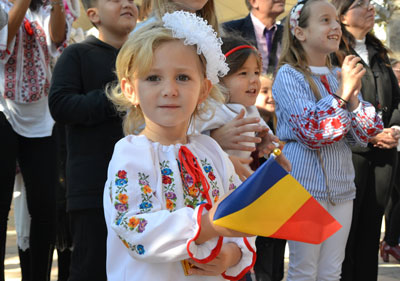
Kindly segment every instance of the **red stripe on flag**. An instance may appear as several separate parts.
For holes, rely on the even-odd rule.
[[[342,227],[313,197],[310,197],[292,216],[292,217],[285,222],[271,237],[302,242],[316,244],[322,243],[324,241],[336,232]]]

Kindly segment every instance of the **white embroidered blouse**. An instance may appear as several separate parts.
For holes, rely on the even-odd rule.
[[[15,36],[7,47],[8,25],[0,30],[0,111],[4,113],[11,125],[14,131],[20,135],[27,137],[45,137],[51,135],[54,122],[49,111],[47,98],[50,86],[51,74],[50,62],[52,58],[58,57],[66,46],[69,38],[69,33],[74,17],[70,12],[66,12],[66,40],[59,45],[55,45],[50,38],[49,24],[50,20],[51,8],[51,4],[44,4],[35,12],[27,10],[24,20]],[[0,0],[0,6],[5,12],[9,12],[13,4],[7,0]],[[68,11],[73,7],[69,7],[66,0],[65,7]]]
[[[179,160],[178,154],[183,145],[180,144],[166,146],[149,140],[144,136],[129,135],[117,143],[109,166],[104,195],[104,211],[108,230],[107,247],[107,275],[109,281],[133,280],[161,280],[165,281],[194,280],[221,280],[241,277],[251,268],[255,261],[254,239],[238,238],[215,238],[197,246],[194,241],[199,233],[201,214],[205,211],[203,203],[213,203],[230,190],[235,188],[241,183],[228,157],[213,139],[204,135],[189,136],[188,143],[183,146],[189,149],[196,159],[209,185],[209,192],[203,195],[204,188],[200,182],[193,179]],[[198,261],[208,262],[218,255],[221,245],[228,242],[234,242],[239,246],[242,252],[241,262],[230,268],[221,276],[185,276],[181,261],[190,257]]]

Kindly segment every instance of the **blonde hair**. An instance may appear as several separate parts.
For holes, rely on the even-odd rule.
[[[282,42],[282,49],[278,65],[278,70],[283,64],[288,64],[303,74],[310,86],[313,93],[317,100],[321,99],[321,95],[315,82],[311,76],[311,72],[308,66],[307,58],[306,53],[299,40],[291,33],[290,26],[290,20],[286,19],[284,27],[284,32]],[[298,26],[302,28],[307,28],[310,15],[311,15],[311,11],[310,7],[312,3],[327,0],[309,0],[305,2],[304,6],[301,11],[300,16],[298,20]],[[330,68],[332,67],[329,55],[327,57],[326,65]]]
[[[120,84],[122,79],[125,78],[133,85],[133,81],[138,78],[145,77],[150,71],[153,61],[154,51],[162,44],[169,41],[180,40],[172,37],[172,31],[164,27],[161,22],[155,22],[144,27],[139,30],[125,42],[117,57],[116,64],[116,73],[118,80],[118,85],[112,84],[107,85],[106,92],[107,96],[114,104],[119,112],[125,114],[123,118],[123,130],[125,135],[137,133],[144,126],[144,117],[139,105],[135,106],[123,93]],[[223,95],[216,86],[213,86],[209,95],[205,101],[197,107],[193,115],[196,115],[211,109],[207,100],[212,99],[223,102]],[[206,79],[206,61],[202,53],[199,58],[204,79]],[[195,53],[196,51],[195,46],[192,46]]]
[[[163,15],[168,12],[170,13],[179,10],[183,10],[184,8],[182,4],[176,3],[171,0],[153,0],[153,10],[158,18],[162,18]],[[219,29],[218,22],[215,10],[214,0],[208,0],[204,7],[196,12],[196,14],[206,20],[213,28],[219,34]]]

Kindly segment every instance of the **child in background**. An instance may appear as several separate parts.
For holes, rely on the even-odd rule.
[[[355,196],[354,171],[351,151],[349,145],[367,146],[368,139],[382,131],[383,125],[373,106],[362,100],[360,95],[361,79],[365,72],[359,58],[348,56],[344,59],[339,82],[338,79],[339,69],[331,67],[329,54],[338,50],[341,35],[341,31],[335,8],[327,0],[311,0],[298,2],[291,11],[289,18],[286,22],[282,53],[280,58],[279,69],[273,85],[273,96],[275,100],[278,123],[277,136],[286,143],[283,150],[292,164],[292,174],[328,211],[343,227],[323,243],[318,245],[289,241],[290,257],[287,280],[340,280],[341,267],[344,257],[345,247],[351,223],[353,200]]]
[[[121,120],[110,101],[106,97],[104,89],[106,84],[116,80],[114,69],[116,58],[119,50],[135,26],[138,13],[136,6],[131,0],[112,1],[104,0],[84,0],[83,5],[90,20],[99,31],[98,39],[92,36],[80,43],[74,44],[68,47],[59,59],[53,71],[53,78],[49,98],[50,111],[54,119],[66,126],[66,139],[67,161],[66,165],[67,201],[67,210],[70,216],[73,248],[69,281],[92,280],[101,281],[106,279],[106,242],[107,230],[104,218],[102,199],[108,164],[111,158],[114,145],[123,136]]]
[[[273,78],[272,74],[262,74],[260,77],[261,86],[260,91],[255,104],[262,118],[267,124],[270,129],[275,133],[276,127],[276,121],[277,123],[275,112],[275,102],[273,98],[272,91]]]
[[[194,120],[194,130],[209,135],[211,130],[217,129],[235,118],[242,110],[245,111],[244,117],[258,117],[260,125],[264,127],[264,131],[256,135],[264,140],[258,147],[260,156],[270,153],[274,147],[264,145],[265,143],[273,141],[277,143],[279,142],[278,138],[274,135],[268,126],[260,116],[255,103],[260,90],[260,77],[262,65],[260,56],[256,48],[252,46],[243,38],[236,36],[228,36],[222,38],[223,43],[222,50],[225,55],[227,63],[230,69],[227,75],[223,77],[221,83],[225,97],[225,104],[215,102],[216,111],[203,114]],[[231,156],[235,156],[244,159],[250,159],[251,152],[238,150],[224,150]],[[289,164],[285,160],[285,156],[281,155],[276,159],[290,171]],[[246,132],[246,136],[255,136],[255,132]],[[247,171],[251,171],[250,166],[246,165]],[[255,146],[255,144],[250,142],[245,144]]]
[[[210,93],[216,100],[221,94],[214,85],[219,81],[218,77],[227,73],[228,69],[220,49],[221,43],[214,31],[203,19],[191,13],[180,11],[163,15],[163,22],[157,22],[142,28],[126,42],[117,59],[116,68],[120,85],[109,93],[110,97],[120,110],[129,112],[124,119],[124,131],[127,136],[117,143],[108,170],[108,179],[105,185],[104,198],[104,211],[108,229],[107,248],[107,269],[108,281],[160,280],[167,281],[240,279],[255,263],[254,241],[246,238],[226,238],[245,235],[214,225],[212,221],[215,205],[219,198],[237,186],[240,182],[229,159],[214,140],[204,135],[187,136],[187,132],[190,121],[199,111],[207,109],[207,97]],[[186,277],[181,261],[191,264]],[[145,127],[138,136],[130,135],[145,123]]]

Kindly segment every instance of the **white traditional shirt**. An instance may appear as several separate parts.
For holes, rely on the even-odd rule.
[[[195,119],[194,124],[194,130],[195,132],[209,135],[211,130],[219,128],[231,121],[239,114],[242,108],[245,112],[244,118],[258,117],[260,120],[259,124],[269,129],[268,133],[273,135],[272,131],[260,115],[256,106],[250,106],[246,107],[240,104],[232,103],[227,104],[218,104],[214,105],[215,109],[215,113],[209,112],[200,116]],[[251,151],[233,150],[225,150],[227,154],[243,158],[249,158],[251,155]],[[246,132],[241,134],[254,137],[256,134],[253,132]],[[244,142],[243,145],[255,147],[255,143],[248,143]],[[246,165],[249,170],[251,171],[250,166]]]
[[[236,187],[241,183],[235,172],[232,164],[227,156],[213,139],[204,135],[189,136],[187,144],[165,145],[150,141],[144,135],[136,136],[130,135],[117,142],[114,153],[109,165],[108,174],[104,195],[104,211],[108,230],[107,245],[107,276],[109,281],[160,280],[166,281],[207,280],[221,280],[243,276],[253,265],[255,261],[254,239],[238,238],[215,238],[200,245],[193,243],[200,231],[199,226],[205,203],[213,204],[218,198]],[[185,276],[181,261],[190,257],[197,261],[208,262],[218,255],[221,245],[228,242],[235,242],[243,252],[240,262],[226,271],[223,276]],[[208,183],[209,191],[201,182],[190,175],[184,163],[179,158],[179,151],[184,150],[183,146],[190,150],[197,161],[196,167],[200,168]]]
[[[51,5],[44,5],[34,12],[27,9],[24,20],[15,36],[7,47],[8,25],[0,30],[0,109],[5,115],[15,132],[26,137],[45,137],[51,135],[54,122],[50,114],[48,107],[48,95],[51,77],[50,60],[58,56],[67,45],[70,28],[74,19],[73,15],[69,12],[66,13],[66,40],[59,45],[55,45],[50,38],[49,24],[50,20],[51,9]],[[0,6],[8,13],[14,4],[7,0],[0,0]]]

